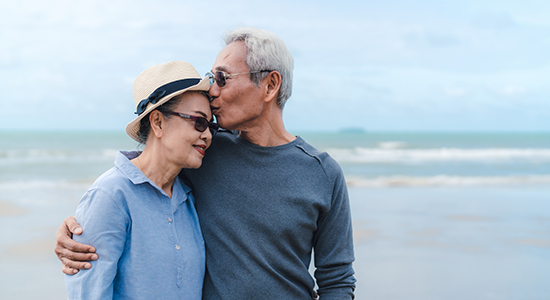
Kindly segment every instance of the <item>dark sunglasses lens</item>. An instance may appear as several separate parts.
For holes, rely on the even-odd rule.
[[[210,123],[209,125],[209,129],[211,133],[212,136],[214,136],[217,132],[219,128],[217,124],[213,123]]]
[[[215,77],[216,83],[217,83],[219,87],[221,87],[225,86],[226,83],[225,78],[225,74],[223,72],[219,71],[215,73]]]
[[[208,128],[208,124],[209,122],[204,118],[199,117],[195,119],[195,129],[199,131],[199,132],[203,132]]]

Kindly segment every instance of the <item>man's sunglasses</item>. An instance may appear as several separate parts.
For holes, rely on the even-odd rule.
[[[225,72],[221,71],[215,71],[217,72],[210,71],[205,75],[208,76],[210,81],[210,85],[213,85],[215,81],[220,88],[225,86],[226,84],[226,80],[228,77],[245,74],[251,74],[267,72],[271,72],[273,70],[262,70],[260,71],[255,71],[242,73],[226,74]]]
[[[174,112],[170,112],[171,115],[175,115],[185,119],[189,119],[194,121],[194,127],[197,131],[202,132],[203,132],[208,128],[213,136],[215,135],[219,128],[219,126],[215,123],[209,121],[205,118],[204,117],[196,116]]]

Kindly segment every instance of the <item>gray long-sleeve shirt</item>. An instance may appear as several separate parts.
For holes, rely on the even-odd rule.
[[[346,184],[340,167],[328,154],[317,150],[299,137],[291,143],[274,147],[260,147],[241,138],[234,132],[221,132],[215,137],[200,169],[181,172],[192,185],[196,200],[196,206],[206,245],[207,268],[203,291],[203,299],[312,299],[314,282],[308,270],[313,248],[315,255],[315,277],[319,287],[318,292],[322,300],[333,299],[352,299],[355,281],[352,265],[354,259],[350,210]]]

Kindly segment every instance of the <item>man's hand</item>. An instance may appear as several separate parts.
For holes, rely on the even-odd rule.
[[[91,265],[89,261],[97,260],[98,258],[94,247],[76,242],[72,240],[72,234],[80,235],[82,233],[82,229],[76,221],[74,217],[67,217],[56,232],[56,246],[54,251],[63,264],[62,269],[63,273],[70,275],[78,273],[80,269],[90,269]]]

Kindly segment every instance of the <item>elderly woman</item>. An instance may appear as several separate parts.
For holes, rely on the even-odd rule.
[[[217,128],[211,121],[212,117],[207,92],[210,86],[208,78],[202,79],[191,65],[185,62],[174,61],[149,68],[138,76],[133,87],[138,117],[127,125],[126,132],[134,139],[145,145],[142,152],[119,152],[114,167],[99,177],[83,197],[77,209],[76,218],[84,230],[81,236],[75,236],[75,240],[97,247],[98,261],[92,262],[93,268],[66,277],[68,299],[201,299],[205,262],[204,243],[194,205],[194,199],[190,189],[177,176],[183,168],[198,168]]]

